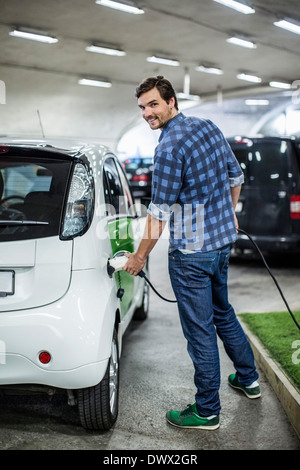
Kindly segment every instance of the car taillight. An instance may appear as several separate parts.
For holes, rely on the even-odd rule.
[[[93,178],[86,167],[79,162],[75,167],[73,174],[69,192],[65,214],[62,227],[61,239],[69,239],[83,234],[88,228],[92,220],[94,204],[94,191]]]
[[[132,179],[132,181],[150,181],[150,176],[147,174],[141,174],[139,175],[134,175]]]
[[[290,215],[291,219],[300,219],[300,195],[292,195],[290,198]]]
[[[7,153],[9,150],[9,146],[7,145],[0,145],[0,153]]]

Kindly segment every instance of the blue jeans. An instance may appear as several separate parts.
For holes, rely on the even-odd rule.
[[[177,250],[169,254],[169,272],[172,285],[177,301],[183,333],[187,341],[187,348],[194,365],[195,371],[194,379],[196,387],[196,404],[199,415],[205,417],[214,414],[219,415],[221,407],[219,395],[220,381],[220,365],[217,335],[222,339],[226,352],[233,363],[240,382],[245,386],[249,386],[259,377],[255,367],[253,352],[245,334],[228,299],[227,277],[230,253],[230,246],[226,246],[218,250],[204,253],[184,254]]]

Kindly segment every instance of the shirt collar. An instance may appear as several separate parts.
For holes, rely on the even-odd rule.
[[[170,119],[167,123],[163,128],[161,133],[159,137],[159,142],[160,142],[166,133],[171,129],[180,121],[184,120],[185,117],[180,111],[174,118]]]

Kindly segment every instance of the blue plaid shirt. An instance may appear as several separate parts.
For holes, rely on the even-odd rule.
[[[244,179],[243,173],[229,145],[219,128],[209,120],[192,117],[187,117],[180,112],[168,122],[161,132],[158,145],[155,150],[153,176],[152,199],[148,209],[150,215],[160,220],[170,220],[170,251],[176,250],[199,251],[205,252],[218,249],[235,241],[236,233],[234,214],[230,190],[230,186],[237,186],[243,183]]]

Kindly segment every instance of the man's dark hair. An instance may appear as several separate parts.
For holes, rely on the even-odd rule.
[[[159,92],[162,99],[168,103],[173,96],[175,100],[175,107],[178,111],[178,103],[175,91],[172,85],[169,80],[168,80],[162,76],[158,76],[156,77],[151,77],[143,80],[136,89],[135,95],[137,99],[143,94],[149,91],[154,88],[157,88]]]

